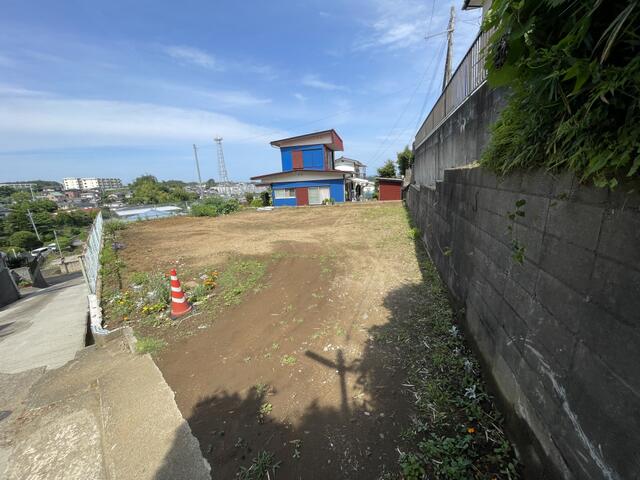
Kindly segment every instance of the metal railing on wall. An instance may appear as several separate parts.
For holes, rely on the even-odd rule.
[[[451,114],[486,81],[487,73],[485,66],[485,48],[493,31],[489,30],[478,35],[467,53],[458,66],[429,114],[416,134],[413,148],[416,148],[435,132],[444,121]]]
[[[87,239],[84,251],[80,258],[83,273],[91,294],[96,294],[100,265],[100,256],[102,244],[103,223],[102,213],[99,212],[93,223]]]

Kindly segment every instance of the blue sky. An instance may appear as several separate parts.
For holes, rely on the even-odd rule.
[[[59,180],[67,176],[119,177],[126,181],[148,172],[162,179],[196,180],[192,144],[198,144],[203,178],[218,178],[213,136],[222,135],[228,174],[234,181],[279,170],[279,152],[268,145],[271,140],[334,127],[345,141],[345,155],[368,163],[370,173],[412,140],[416,130],[441,90],[445,40],[443,34],[425,41],[424,36],[446,30],[450,5],[456,8],[454,67],[478,33],[480,10],[461,12],[461,0],[452,3],[433,0],[248,1],[148,1],[21,0],[4,2],[0,23],[0,182],[39,178]]]

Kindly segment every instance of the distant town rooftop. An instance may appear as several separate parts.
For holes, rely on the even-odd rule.
[[[336,151],[341,151],[344,149],[343,142],[341,138],[334,129],[330,129],[282,139],[270,142],[270,145],[281,148],[283,147],[307,145],[322,144],[331,150]]]

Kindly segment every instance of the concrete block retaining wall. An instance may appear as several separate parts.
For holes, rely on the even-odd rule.
[[[434,262],[455,299],[465,307],[465,332],[475,345],[502,400],[508,405],[516,430],[527,430],[534,442],[522,442],[519,449],[530,471],[543,478],[560,477],[568,479],[637,478],[640,460],[640,194],[612,193],[580,185],[570,174],[557,177],[542,173],[517,174],[502,180],[478,167],[449,169],[435,187],[411,185],[407,190],[406,203]],[[509,219],[519,200],[527,202],[520,209],[525,215]],[[515,257],[518,246],[525,255],[522,264]]]
[[[506,91],[502,89],[492,89],[485,83],[456,110],[452,113],[434,133],[419,144],[414,144],[415,160],[412,172],[414,180],[417,184],[433,186],[438,181],[442,180],[446,169],[468,164],[478,160],[490,136],[489,127],[498,117],[500,111],[506,102]]]

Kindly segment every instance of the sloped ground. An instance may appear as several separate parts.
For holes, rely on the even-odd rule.
[[[397,478],[402,469],[405,478],[420,478],[425,471],[442,478],[514,478],[513,454],[500,429],[500,421],[479,381],[477,366],[453,324],[451,308],[419,246],[401,203],[370,204],[241,213],[221,218],[176,218],[136,224],[122,233],[125,286],[134,272],[152,272],[176,266],[185,281],[196,277],[200,271],[248,271],[253,281],[217,288],[213,298],[197,306],[195,315],[174,323],[137,321],[132,324],[140,335],[152,336],[167,343],[154,357],[212,468],[213,478],[260,478],[242,470],[250,467],[260,472],[277,465],[276,478]],[[113,315],[109,323],[116,326],[123,321]],[[431,434],[440,436],[429,444]]]
[[[0,407],[12,405],[9,417],[0,419],[0,442],[7,455],[3,478],[10,480],[45,478],[82,480],[87,479],[204,479],[209,478],[209,468],[202,458],[197,442],[176,406],[171,392],[151,358],[130,353],[130,339],[122,331],[111,334],[104,345],[89,347],[79,352],[77,357],[60,368],[44,372],[44,367],[14,375],[0,375],[6,389],[0,397]]]

